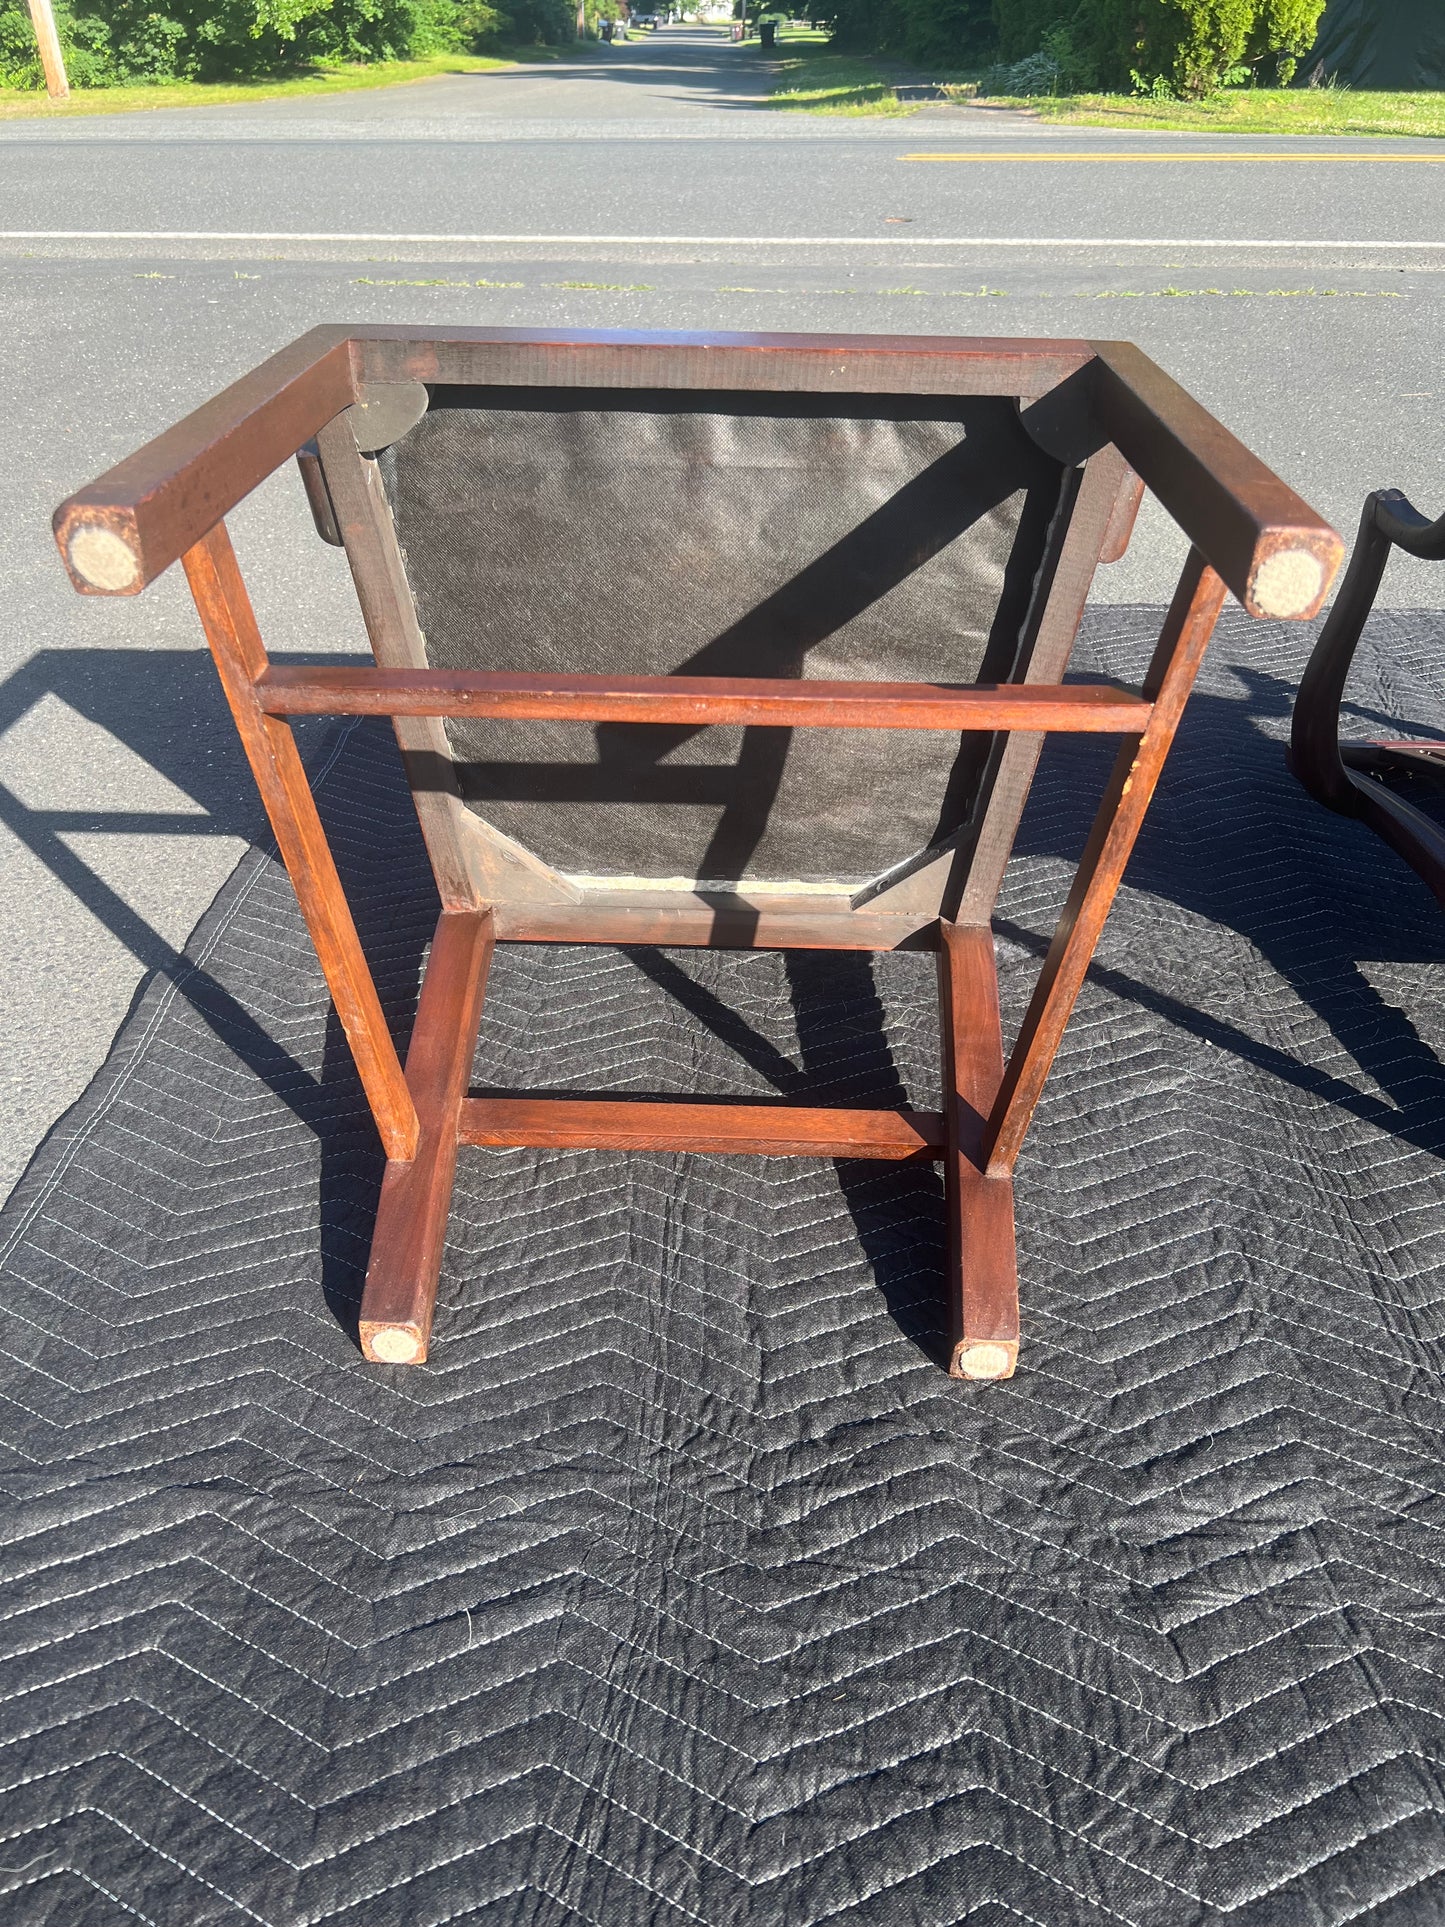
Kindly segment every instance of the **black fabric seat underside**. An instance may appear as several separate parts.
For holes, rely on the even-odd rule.
[[[1051,520],[1072,499],[1062,469],[1027,437],[1013,400],[437,389],[425,418],[380,458],[430,660],[437,667],[576,673],[962,682],[1006,680],[1021,672],[1031,642],[1030,611]],[[562,870],[593,875],[863,882],[915,856],[968,820],[987,778],[992,739],[927,732],[835,731],[453,721],[447,725],[463,794],[479,814]]]
[[[0,1449],[12,1520],[0,1569],[1,1915],[7,1927],[290,1926],[951,1927],[1417,1926],[1445,1918],[1445,1471],[1442,1467],[1445,924],[1425,890],[1364,828],[1319,811],[1282,769],[1288,702],[1311,638],[1227,615],[1021,1164],[1018,1197],[1026,1351],[1011,1385],[960,1386],[940,1371],[942,1194],[933,1168],[565,1153],[463,1153],[430,1368],[366,1367],[351,1337],[380,1169],[376,1140],[284,875],[264,852],[247,857],[191,943],[189,975],[148,989],[92,1090],[51,1138],[0,1218]],[[937,1038],[928,958],[505,949],[491,987],[477,1081],[929,1100]],[[365,723],[345,742],[322,797],[387,1005],[404,1030],[434,909],[388,732]],[[998,923],[1004,995],[1018,1012],[1110,755],[1078,740],[1047,752]],[[1429,622],[1377,614],[1356,672],[1363,733],[1445,701]],[[1153,631],[1126,612],[1096,617],[1080,649],[1090,672],[1137,675]]]

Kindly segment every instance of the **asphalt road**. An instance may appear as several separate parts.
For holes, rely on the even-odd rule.
[[[766,62],[712,30],[672,29],[584,59],[331,99],[0,125],[0,331],[9,453],[0,480],[0,1195],[98,1064],[144,973],[167,967],[259,820],[180,581],[166,578],[138,601],[81,601],[69,593],[47,535],[54,503],[283,342],[320,320],[1121,336],[1139,341],[1348,535],[1368,487],[1401,485],[1432,513],[1445,505],[1441,304],[1445,258],[1445,145],[1121,134],[1058,128],[987,110],[931,109],[904,119],[819,119],[766,108]],[[341,563],[317,543],[290,473],[264,486],[232,521],[269,641],[277,652],[363,646]],[[1147,509],[1128,559],[1102,574],[1099,593],[1116,602],[1162,602],[1181,554],[1174,531]],[[1385,595],[1394,606],[1439,609],[1445,582],[1422,564],[1394,568]]]

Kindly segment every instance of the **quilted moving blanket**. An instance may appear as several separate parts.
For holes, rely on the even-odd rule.
[[[1226,619],[1030,1139],[1018,1192],[1027,1349],[1011,1384],[951,1383],[940,1367],[941,1180],[936,1169],[665,1155],[464,1151],[429,1368],[365,1366],[353,1330],[381,1155],[283,871],[265,848],[244,858],[173,973],[149,984],[91,1090],[45,1145],[0,1218],[0,1465],[8,1519],[0,1578],[0,1916],[17,1927],[303,1927],[564,1927],[947,1927],[1344,1926],[1445,1921],[1445,1470],[1441,1467],[1445,924],[1422,886],[1361,828],[1318,811],[1282,767],[1290,694],[1310,637]],[[499,953],[484,1018],[476,1084],[803,1095],[824,1103],[934,1101],[935,991],[929,958],[531,949]],[[362,723],[335,737],[320,795],[391,1016],[405,1029],[435,906],[385,727]],[[1020,1009],[1106,766],[1109,749],[1074,740],[1047,753],[996,927],[1005,995]],[[1365,716],[1441,715],[1428,621],[1379,615],[1360,667]],[[1157,611],[1094,617],[1080,669],[1127,675],[1141,664]]]

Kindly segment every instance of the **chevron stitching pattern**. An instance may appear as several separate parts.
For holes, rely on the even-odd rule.
[[[524,1151],[462,1154],[430,1368],[364,1367],[353,1334],[381,1156],[284,873],[266,850],[246,857],[191,941],[185,976],[148,987],[91,1090],[47,1142],[1,1217],[0,1473],[10,1504],[0,1581],[0,1918],[19,1927],[320,1927],[684,1927],[949,1927],[1408,1926],[1445,1919],[1445,1469],[1442,1465],[1445,924],[1422,885],[1370,834],[1311,805],[1282,766],[1289,703],[1310,635],[1226,618],[1045,1098],[1018,1177],[1026,1353],[1009,1386],[955,1385],[940,1371],[942,1206],[938,1172],[864,1164]],[[818,1102],[937,1101],[935,988],[928,958],[511,949],[493,966],[476,1084],[815,1095]],[[407,1028],[435,907],[387,735],[370,723],[338,736],[320,798],[390,1018]],[[1075,738],[1048,749],[996,923],[1006,1022],[1017,1022],[1108,764],[1109,749]],[[1440,716],[1437,618],[1381,614],[1355,677],[1364,732]],[[1159,612],[1092,616],[1080,669],[1137,674]]]

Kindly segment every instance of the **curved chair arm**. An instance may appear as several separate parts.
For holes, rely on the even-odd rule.
[[[1341,745],[1338,716],[1347,678],[1392,550],[1397,547],[1423,560],[1445,560],[1445,516],[1430,522],[1396,489],[1370,493],[1364,504],[1356,546],[1338,595],[1302,677],[1293,713],[1289,761],[1293,773],[1316,800],[1339,813],[1363,818],[1413,866],[1445,905],[1445,833],[1429,818],[1377,781],[1369,772],[1408,769],[1434,773],[1430,751],[1409,746]]]
[[[1420,514],[1400,491],[1389,489],[1375,492],[1369,499],[1374,505],[1376,525],[1392,544],[1421,559],[1434,561],[1445,560],[1445,514],[1432,522]]]

